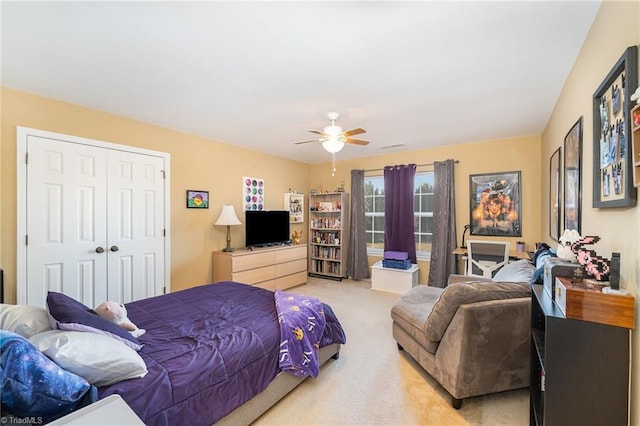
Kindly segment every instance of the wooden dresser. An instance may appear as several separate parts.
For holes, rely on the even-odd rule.
[[[237,250],[233,252],[213,252],[213,274],[214,282],[225,281],[234,281],[252,285],[270,290],[285,289],[306,283],[307,279],[307,245],[291,245],[274,247]]]

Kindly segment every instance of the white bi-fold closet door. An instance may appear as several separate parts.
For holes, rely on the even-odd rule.
[[[168,181],[169,154],[18,127],[18,303],[44,306],[48,290],[62,292],[93,308],[107,299],[123,303],[164,293],[169,290]]]

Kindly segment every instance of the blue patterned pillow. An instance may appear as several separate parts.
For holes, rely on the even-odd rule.
[[[20,335],[6,331],[0,329],[0,360],[1,402],[3,414],[11,414],[18,417],[41,417],[44,422],[48,422],[91,403],[97,401],[97,388],[91,385],[83,378],[61,368],[43,354],[30,342]]]
[[[110,322],[96,314],[93,310],[72,298],[64,294],[56,292],[48,292],[47,301],[47,305],[50,315],[55,321],[56,328],[63,330],[74,331],[82,331],[98,333],[117,340],[134,350],[139,350],[143,347],[136,338],[130,333],[114,323]]]

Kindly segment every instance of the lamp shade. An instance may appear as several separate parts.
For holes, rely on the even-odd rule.
[[[334,154],[340,151],[344,146],[343,132],[342,127],[335,125],[332,120],[332,125],[325,127],[323,133],[329,137],[322,143],[323,148],[330,153]]]
[[[214,225],[241,225],[240,221],[237,217],[234,209],[232,205],[223,205],[220,215]]]

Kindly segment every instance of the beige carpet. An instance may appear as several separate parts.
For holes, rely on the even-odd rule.
[[[398,350],[391,333],[390,309],[400,296],[396,294],[371,290],[369,282],[345,280],[341,282],[311,278],[307,284],[288,290],[297,293],[315,296],[331,306],[345,329],[347,343],[342,347],[339,360],[331,360],[322,368],[319,377],[306,380],[254,423],[259,426],[276,425],[529,425],[529,404],[528,389],[524,389],[467,399],[459,411],[451,408],[449,395],[406,354]]]

